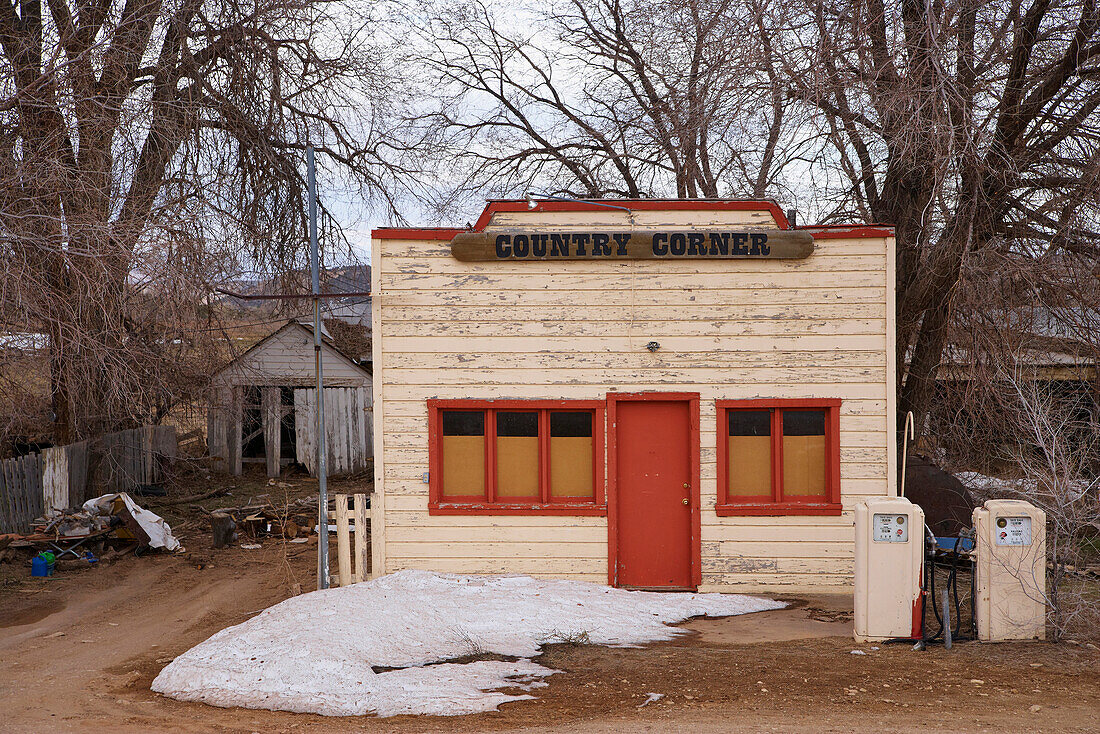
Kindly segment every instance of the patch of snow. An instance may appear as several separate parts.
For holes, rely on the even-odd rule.
[[[664,694],[658,693],[649,692],[645,701],[636,708],[641,708],[647,705],[658,701],[665,697]]]
[[[28,332],[4,332],[0,334],[0,349],[8,349],[27,352],[40,351],[47,349],[49,345],[49,338],[48,334]]]
[[[1012,480],[1002,479],[982,474],[978,472],[958,472],[955,475],[958,480],[969,489],[978,491],[987,494],[1008,488],[1017,489],[1018,480]]]
[[[697,616],[728,616],[785,607],[781,602],[739,595],[635,592],[580,581],[542,580],[524,576],[464,576],[409,570],[354,585],[294,596],[241,624],[225,629],[178,657],[155,678],[151,689],[173,698],[217,705],[310,712],[328,715],[462,714],[494,710],[502,703],[532,696],[499,692],[503,688],[529,689],[546,684],[538,679],[557,672],[529,661],[545,643],[572,639],[613,646],[632,646],[673,638],[687,631],[667,625]],[[481,660],[465,664],[432,664],[485,653],[514,658],[516,662]]]

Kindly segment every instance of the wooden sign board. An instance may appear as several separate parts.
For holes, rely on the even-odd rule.
[[[514,261],[671,259],[800,259],[808,257],[814,250],[813,236],[808,232],[789,230],[709,230],[677,231],[540,232],[536,230],[519,230],[460,233],[451,240],[451,255],[461,261]]]

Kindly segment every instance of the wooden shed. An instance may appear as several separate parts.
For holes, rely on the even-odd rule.
[[[853,568],[853,507],[866,496],[896,494],[893,229],[875,225],[793,227],[777,205],[768,201],[658,200],[585,202],[497,200],[467,229],[378,229],[372,235],[376,464],[372,516],[373,567],[377,575],[412,567],[459,573],[516,573],[591,580],[624,587],[717,590],[834,590],[851,587]]]
[[[279,476],[282,467],[297,461],[314,475],[317,449],[314,338],[311,326],[292,320],[234,360],[214,377],[208,414],[208,448],[216,466],[234,475],[240,474],[245,463],[264,463],[269,476]],[[352,474],[365,470],[373,454],[372,379],[370,372],[339,351],[327,337],[322,339],[322,349],[328,474]]]

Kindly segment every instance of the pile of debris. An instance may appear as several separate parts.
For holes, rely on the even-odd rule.
[[[103,556],[113,558],[132,551],[138,553],[152,548],[171,552],[180,550],[181,546],[168,525],[160,516],[140,506],[127,493],[112,493],[87,501],[79,508],[55,510],[33,521],[29,534],[8,534],[0,537],[0,548],[16,550],[23,549],[35,553],[42,553],[61,561],[71,556],[73,560],[84,563],[95,563]]]
[[[317,521],[317,497],[305,497],[280,507],[270,503],[251,503],[237,507],[224,507],[209,512],[214,548],[224,548],[240,540],[250,545],[265,537],[292,540],[305,537],[315,532]]]

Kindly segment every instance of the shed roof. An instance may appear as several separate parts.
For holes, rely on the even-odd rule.
[[[295,320],[290,321],[245,351],[214,376],[214,381],[235,384],[310,386],[314,384],[313,333],[312,325]],[[325,384],[331,386],[366,385],[371,383],[371,373],[337,348],[322,326],[322,352],[324,360]]]

